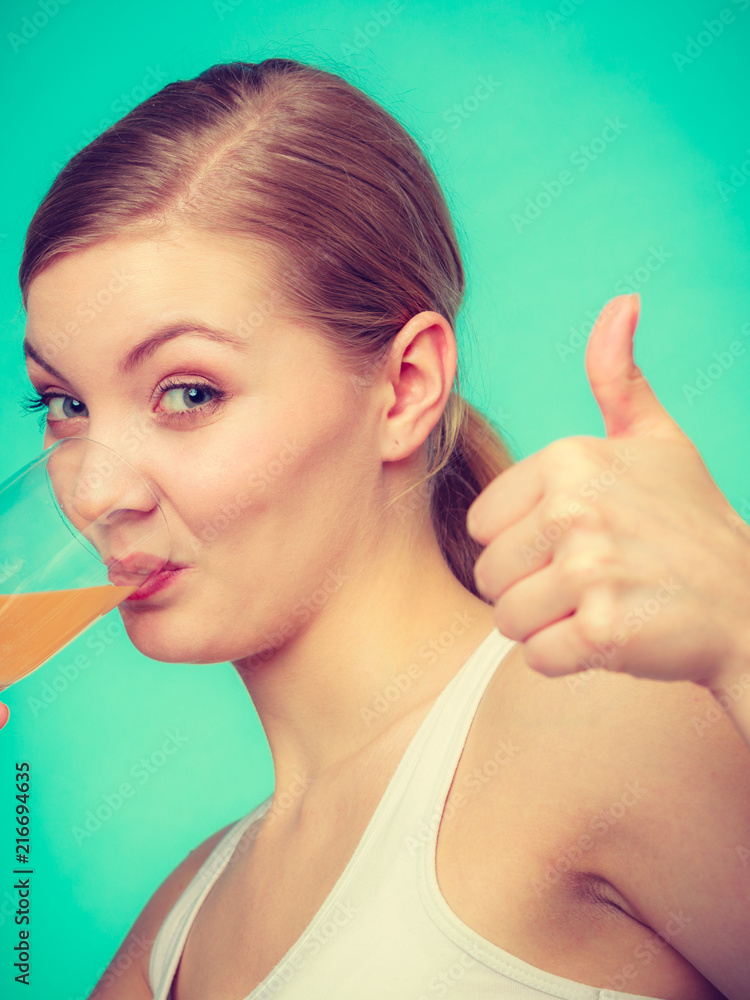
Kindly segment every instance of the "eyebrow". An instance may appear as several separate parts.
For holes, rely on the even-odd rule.
[[[247,341],[225,330],[205,326],[201,323],[188,320],[179,320],[157,330],[131,349],[117,365],[117,372],[120,377],[125,377],[155,352],[162,343],[183,335],[191,335],[200,336],[215,342],[225,343],[245,352],[248,348]],[[30,357],[50,374],[63,381],[68,380],[42,357],[28,340],[24,338],[23,345],[24,357]]]

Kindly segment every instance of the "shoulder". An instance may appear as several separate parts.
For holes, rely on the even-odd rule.
[[[664,937],[696,968],[730,998],[743,996],[742,988],[750,979],[750,806],[750,750],[710,691],[692,682],[663,682],[600,670],[556,678],[543,677],[527,666],[519,643],[505,672],[493,678],[483,712],[482,739],[496,739],[507,729],[514,734],[519,764],[527,752],[533,765],[526,777],[539,778],[545,794],[565,816],[565,828],[586,832],[595,848],[586,855],[586,863],[596,858],[597,871],[619,892],[637,919]],[[735,695],[750,698],[745,689]]]
[[[148,968],[153,944],[164,921],[179,898],[192,880],[207,861],[213,851],[235,823],[236,820],[218,830],[192,849],[155,890],[138,919],[142,921],[141,934],[148,944],[143,956],[143,976],[148,982]]]
[[[631,834],[651,837],[657,829],[666,839],[692,837],[690,822],[702,814],[702,830],[732,825],[736,835],[750,820],[750,751],[729,717],[708,690],[690,681],[665,682],[600,670],[554,678],[544,677],[526,664],[521,643],[512,650],[509,670],[494,677],[482,723],[485,736],[497,735],[497,721],[514,725],[519,744],[523,740],[530,755],[540,746],[547,755],[554,746],[555,755],[550,762],[568,792],[590,789],[590,801],[614,796],[626,783],[641,780],[643,791],[638,810],[632,810]],[[750,837],[750,828],[744,827],[745,838]],[[750,698],[750,690],[739,695]]]
[[[152,1000],[148,971],[153,944],[166,917],[185,889],[215,848],[236,820],[212,834],[192,850],[157,887],[123,940],[88,1000]]]
[[[507,655],[507,666],[501,665],[490,681],[478,715],[485,739],[496,737],[498,724],[516,726],[519,733],[552,734],[562,755],[570,753],[590,759],[592,773],[600,774],[602,787],[608,786],[605,771],[617,780],[637,769],[651,775],[656,788],[676,788],[682,783],[693,780],[699,770],[713,789],[731,772],[732,782],[750,780],[750,751],[727,714],[708,690],[690,681],[657,681],[599,669],[550,679],[529,668],[524,657],[523,644],[517,643]],[[750,691],[743,689],[737,696],[750,698]],[[693,783],[692,794],[698,792]]]
[[[621,779],[642,780],[637,807],[629,811],[618,836],[613,838],[606,877],[625,896],[642,922],[653,928],[728,998],[745,997],[750,975],[750,866],[750,750],[710,691],[691,683],[662,682],[610,675],[597,681],[590,695],[613,732],[601,724],[598,731],[607,764]]]

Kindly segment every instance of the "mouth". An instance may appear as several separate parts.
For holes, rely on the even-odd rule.
[[[106,561],[109,582],[115,585],[130,586],[141,583],[136,590],[127,597],[126,601],[144,600],[174,581],[187,566],[171,562],[162,563],[162,560],[147,553],[132,553],[121,559],[113,557]]]

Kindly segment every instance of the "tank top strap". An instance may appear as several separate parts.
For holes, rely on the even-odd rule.
[[[253,810],[238,820],[231,826],[209,854],[168,913],[153,942],[148,967],[148,979],[155,1000],[168,1000],[172,993],[167,991],[175,974],[187,936],[196,914],[213,885],[233,855],[244,833],[253,822],[270,808],[273,796],[269,796]]]
[[[428,842],[439,826],[444,804],[480,700],[492,676],[515,642],[493,628],[444,688],[425,717],[403,756],[378,807],[365,837],[369,870],[381,860],[386,870],[395,855],[405,851],[413,858]]]
[[[495,627],[469,658],[443,692],[427,725],[422,746],[412,774],[409,795],[417,825],[411,834],[405,833],[407,847],[414,848],[410,835],[423,847],[435,847],[436,836],[459,761],[480,702],[495,672],[517,641],[505,636]]]
[[[416,899],[418,866],[414,864],[415,855],[422,853],[439,826],[444,803],[473,719],[482,696],[494,672],[515,643],[494,627],[439,694],[407,747],[349,863],[306,930],[287,955],[252,994],[252,1000],[264,1000],[277,978],[332,911],[349,900],[364,907],[373,894],[394,893],[394,900],[410,891]],[[248,815],[237,821],[217,845],[170,912],[154,942],[149,967],[149,979],[155,1000],[171,1000],[167,988],[174,976],[193,918],[250,824],[271,807],[271,796]]]

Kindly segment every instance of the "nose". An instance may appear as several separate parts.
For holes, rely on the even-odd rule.
[[[50,454],[47,466],[50,481],[59,508],[76,530],[90,540],[105,561],[114,553],[119,558],[122,553],[132,548],[132,541],[137,529],[142,539],[146,521],[153,520],[155,529],[164,531],[163,516],[156,495],[143,477],[119,454],[107,446],[89,439],[70,437],[61,440]]]

